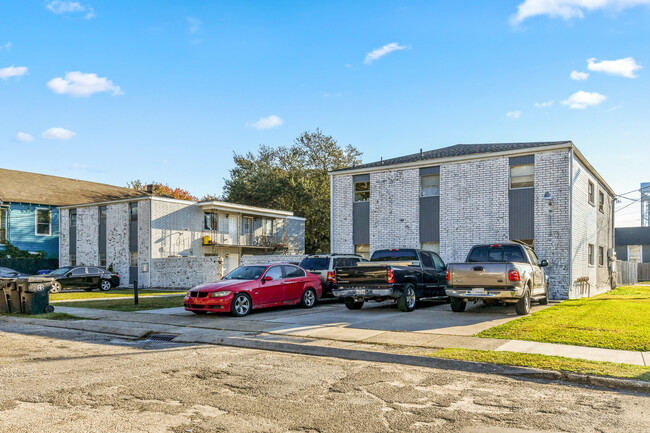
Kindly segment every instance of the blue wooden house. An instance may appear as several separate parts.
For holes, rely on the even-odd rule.
[[[61,177],[4,169],[0,169],[0,250],[8,243],[33,253],[44,251],[47,258],[59,258],[59,215],[58,206],[65,206],[140,197],[143,193],[132,189]]]

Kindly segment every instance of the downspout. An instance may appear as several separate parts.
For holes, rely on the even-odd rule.
[[[574,146],[572,145],[570,153],[570,191],[569,198],[570,202],[569,205],[569,298],[571,297],[571,293],[573,288],[573,241],[572,237],[573,233],[573,200],[574,178],[573,170],[574,150]]]
[[[610,273],[610,285],[611,289],[615,289],[617,285],[616,276],[616,268],[615,235],[615,211],[616,197],[612,197],[611,216],[611,232],[612,240],[611,238],[612,246],[612,253],[610,258],[611,262],[609,267]]]
[[[152,262],[152,258],[153,244],[152,233],[153,211],[153,198],[150,197],[150,212],[148,228],[149,230],[149,260],[148,264],[149,282],[149,287],[152,288],[152,268],[153,270]]]
[[[334,222],[333,217],[333,183],[334,185],[333,178],[333,174],[330,173],[330,253],[334,253],[333,248],[334,237],[333,232],[334,234],[333,227]]]

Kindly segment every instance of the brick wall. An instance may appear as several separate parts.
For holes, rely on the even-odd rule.
[[[204,249],[202,245],[203,229],[203,211],[197,206],[193,206],[189,203],[183,203],[159,200],[153,199],[151,209],[151,226],[152,258],[164,258],[170,256],[195,256],[199,257],[204,255]]]
[[[86,265],[97,266],[99,262],[98,229],[99,230],[98,207],[94,206],[92,207],[81,207],[77,209],[77,225],[76,248],[76,257],[77,265]]]
[[[464,261],[471,247],[475,244],[509,242],[509,159],[505,157],[494,158],[446,164],[441,165],[440,194],[440,245],[441,257],[447,262],[455,262]]]
[[[353,179],[351,175],[341,175],[332,177],[332,205],[331,238],[331,249],[333,253],[346,254],[354,253],[353,234],[353,214],[354,190]]]
[[[278,262],[299,262],[303,260],[308,255],[302,254],[291,254],[287,255],[277,254],[272,255],[243,255],[241,258],[241,265],[266,264]]]
[[[146,287],[150,287],[150,255],[151,241],[150,237],[152,200],[138,201],[138,276],[137,280],[139,285]]]
[[[393,170],[382,172],[371,173],[370,178],[370,251],[387,248],[419,248],[420,244],[419,237],[419,198],[420,190],[419,169],[409,169],[407,170]]]
[[[168,288],[184,288],[189,289],[198,285],[209,282],[220,280],[218,257],[168,257],[166,258],[158,258],[152,259],[151,266],[151,287]]]
[[[128,203],[115,203],[107,206],[107,216],[106,220],[107,238],[106,252],[107,266],[112,265],[114,270],[119,273],[121,286],[129,286],[129,267],[130,263],[129,240],[129,231],[130,215]],[[94,236],[97,240],[98,233]]]

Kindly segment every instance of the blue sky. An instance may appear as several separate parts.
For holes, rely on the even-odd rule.
[[[196,195],[221,192],[234,152],[255,151],[259,145],[289,145],[301,132],[319,127],[343,144],[353,144],[362,151],[366,162],[461,143],[572,140],[618,193],[638,189],[640,181],[649,181],[650,105],[650,0],[346,1],[207,2],[203,1],[25,1],[0,3],[0,166],[121,185],[132,179],[157,180],[189,190]],[[617,214],[618,226],[639,224],[639,206],[633,205]]]

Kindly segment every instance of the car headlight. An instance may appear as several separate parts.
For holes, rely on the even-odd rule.
[[[233,292],[231,291],[217,291],[215,292],[211,292],[213,293],[209,296],[212,297],[225,297],[231,294]]]

